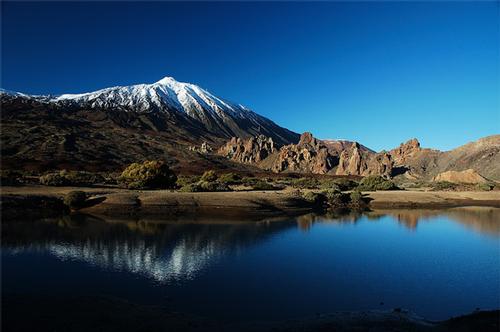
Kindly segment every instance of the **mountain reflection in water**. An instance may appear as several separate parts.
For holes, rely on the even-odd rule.
[[[2,220],[2,293],[12,299],[24,299],[19,308],[25,308],[30,302],[30,296],[42,302],[49,297],[57,296],[62,302],[87,296],[119,298],[126,302],[165,307],[169,310],[232,321],[278,320],[311,315],[321,312],[374,309],[407,308],[428,319],[446,319],[453,315],[465,314],[477,309],[496,309],[500,307],[498,296],[500,289],[500,208],[455,208],[444,210],[380,210],[359,214],[304,215],[300,217],[257,221],[233,221],[225,219],[173,220],[132,220],[102,219],[86,215],[73,215],[57,219],[23,220]]]
[[[307,232],[315,223],[328,224],[355,224],[365,217],[371,222],[376,222],[385,216],[390,216],[412,231],[416,231],[420,222],[432,222],[436,217],[444,216],[477,232],[495,237],[500,237],[500,209],[481,207],[466,207],[443,210],[378,210],[363,214],[357,213],[346,214],[306,215],[284,221],[200,223],[189,223],[152,220],[106,220],[84,215],[67,216],[60,219],[46,219],[34,222],[12,221],[4,221],[2,230],[3,250],[11,254],[30,252],[47,252],[62,260],[79,260],[95,266],[140,274],[160,282],[168,282],[172,280],[189,280],[195,278],[197,273],[229,252],[234,252],[286,230],[296,227]]]
[[[3,250],[13,254],[28,252],[47,252],[63,260],[80,260],[95,266],[142,274],[160,282],[166,282],[172,280],[188,280],[194,278],[197,272],[229,251],[236,251],[240,248],[271,235],[280,230],[293,226],[289,223],[282,224],[276,223],[189,224],[161,222],[157,221],[107,221],[89,216],[78,215],[55,219],[47,219],[34,222],[13,221],[5,223],[2,230]]]

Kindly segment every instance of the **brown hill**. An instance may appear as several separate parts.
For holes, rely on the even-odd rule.
[[[422,148],[417,140],[413,139],[401,145],[397,148],[389,151],[396,164],[404,171],[413,176],[429,180],[440,173],[448,171],[461,171],[470,169],[474,170],[484,177],[495,180],[500,180],[500,135],[492,135],[464,145],[452,150],[443,152],[442,151]]]
[[[443,181],[455,183],[468,183],[472,184],[485,183],[491,182],[489,180],[482,176],[472,169],[461,171],[448,171],[440,173],[432,179],[437,182]]]

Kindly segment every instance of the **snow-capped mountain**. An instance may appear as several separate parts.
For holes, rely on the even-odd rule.
[[[273,137],[278,143],[286,144],[297,139],[298,135],[278,126],[270,120],[261,116],[241,105],[227,101],[218,97],[194,84],[178,82],[173,77],[166,77],[154,83],[112,87],[92,92],[79,94],[45,95],[27,95],[22,93],[0,90],[0,96],[2,104],[16,99],[20,99],[63,109],[83,109],[116,110],[141,114],[153,113],[173,116],[179,119],[185,118],[189,122],[194,121],[202,126],[195,126],[204,130],[217,137],[226,138],[234,136],[242,137],[263,134]],[[176,121],[182,127],[182,121]]]

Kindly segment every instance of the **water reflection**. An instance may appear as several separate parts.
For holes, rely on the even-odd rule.
[[[4,251],[11,254],[19,254],[27,252],[47,252],[63,260],[80,260],[95,266],[141,274],[160,282],[166,282],[174,280],[189,280],[194,278],[199,271],[230,251],[238,251],[242,247],[269,236],[282,229],[293,226],[287,223],[186,224],[154,221],[104,220],[89,216],[77,215],[56,219],[46,219],[35,222],[12,221],[4,223],[2,230],[3,242],[2,246]]]
[[[362,214],[358,213],[317,215],[311,214],[284,221],[239,222],[207,223],[193,223],[150,220],[106,220],[84,215],[67,216],[59,219],[45,219],[34,222],[12,221],[4,221],[2,229],[2,246],[5,253],[16,254],[30,252],[49,253],[62,260],[76,260],[85,262],[91,265],[114,270],[125,271],[146,276],[160,282],[167,282],[175,280],[191,280],[202,270],[228,253],[235,252],[286,230],[297,227],[302,231],[308,232],[316,223],[344,225],[355,225],[361,221],[376,222],[389,215],[397,222],[412,231],[416,231],[420,223],[429,223],[439,217],[444,216],[477,232],[495,237],[500,237],[500,208],[484,208],[458,208],[443,210],[379,210]]]
[[[458,208],[445,210],[383,210],[348,214],[308,215],[282,220],[245,221],[211,220],[186,221],[101,219],[90,216],[75,215],[57,219],[43,219],[35,221],[2,220],[2,291],[15,297],[20,293],[47,296],[57,293],[63,297],[92,294],[116,296],[132,302],[137,301],[155,305],[171,305],[174,310],[227,319],[284,319],[337,310],[357,310],[379,308],[382,301],[385,308],[405,307],[431,319],[442,319],[454,315],[467,313],[477,308],[498,308],[499,276],[500,208]]]
[[[396,209],[378,210],[362,213],[357,212],[343,213],[330,213],[322,215],[308,214],[296,218],[298,226],[301,230],[306,231],[310,230],[314,223],[353,224],[357,223],[365,218],[371,221],[377,221],[385,217],[391,217],[404,227],[412,231],[416,231],[419,223],[432,222],[441,217],[445,217],[470,229],[481,234],[500,237],[500,209],[491,207],[456,207],[458,208],[428,210],[416,209],[412,210],[404,209]]]

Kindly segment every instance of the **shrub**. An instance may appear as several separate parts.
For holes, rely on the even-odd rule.
[[[444,181],[439,181],[441,182],[436,182],[432,183],[432,189],[435,190],[454,190],[458,188],[459,186],[458,184],[450,182]]]
[[[391,181],[383,178],[383,177],[375,175],[370,175],[372,176],[367,176],[362,179],[358,187],[358,190],[365,190],[369,191],[382,190],[398,190],[399,188]]]
[[[495,188],[495,184],[491,183],[480,183],[476,185],[476,187],[477,189],[483,191],[490,191],[494,189]]]
[[[242,184],[246,186],[253,187],[257,182],[262,181],[254,177],[244,177],[241,182]]]
[[[334,183],[343,191],[351,190],[357,187],[359,183],[351,179],[342,177],[344,178],[338,178],[334,180]]]
[[[325,198],[324,195],[310,191],[307,191],[302,194],[302,198],[307,201],[313,203],[318,204],[322,202]]]
[[[331,208],[345,208],[348,203],[349,199],[349,195],[343,193],[339,190],[331,189],[324,192],[325,197],[328,204]]]
[[[207,181],[209,182],[216,181],[218,177],[217,178],[217,174],[212,170],[208,170],[210,171],[205,171],[203,175],[201,177],[201,181]]]
[[[176,186],[180,188],[181,188],[190,184],[192,184],[197,182],[200,180],[200,176],[181,176],[177,178],[176,182]]]
[[[231,191],[231,190],[227,184],[218,182],[219,181],[210,181],[212,182],[200,180],[199,182],[193,183],[188,184],[180,188],[181,193],[182,192],[218,192]]]
[[[366,203],[363,198],[363,194],[358,190],[355,190],[350,193],[350,205],[355,208],[364,208],[366,205]]]
[[[228,185],[233,185],[240,184],[242,181],[242,177],[237,174],[233,173],[225,173],[227,174],[223,174],[218,178],[219,182],[224,183]]]
[[[105,181],[104,177],[98,173],[94,173],[82,171],[61,171],[59,174],[65,178],[68,185],[77,186],[87,186],[99,183],[104,183]]]
[[[124,170],[119,178],[119,182],[123,184],[130,189],[142,189],[146,188],[150,189],[159,188],[163,189],[168,188],[173,188],[176,183],[177,177],[163,161],[146,161],[142,163],[134,163],[130,165]]]
[[[314,189],[318,188],[319,184],[320,184],[318,180],[314,178],[303,177],[298,179],[294,179],[291,181],[291,185],[296,188],[307,189]]]
[[[319,188],[325,190],[334,190],[341,191],[342,189],[338,185],[334,179],[325,179],[320,182]]]
[[[98,183],[103,183],[107,181],[101,174],[82,171],[70,171],[62,170],[62,171],[46,174],[38,178],[40,183],[40,184],[50,186],[89,186]]]
[[[179,190],[179,191],[184,192],[201,192],[202,190],[201,186],[196,183],[192,183],[182,186]]]
[[[197,184],[201,189],[201,191],[211,192],[224,191],[230,191],[230,188],[225,184],[221,183],[217,181],[208,181],[200,180]]]
[[[289,177],[281,177],[276,179],[276,183],[280,184],[281,185],[287,186],[291,186],[293,179]]]
[[[81,208],[85,205],[86,199],[87,197],[85,192],[81,191],[70,191],[64,198],[64,204],[71,208],[76,210]]]
[[[276,186],[271,183],[260,180],[258,181],[256,181],[252,186],[253,189],[256,190],[279,190],[283,188],[281,187]]]
[[[64,175],[62,175],[58,172],[59,173],[51,173],[40,176],[39,180],[40,184],[48,186],[64,186],[69,184],[68,181]]]

